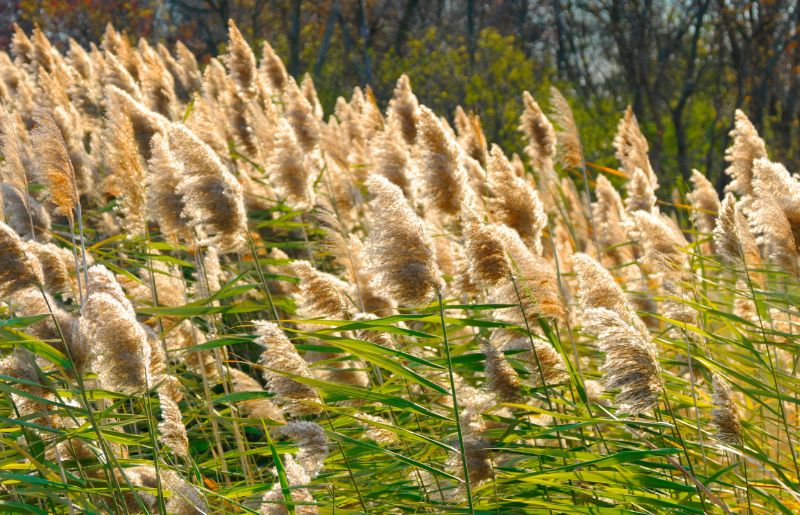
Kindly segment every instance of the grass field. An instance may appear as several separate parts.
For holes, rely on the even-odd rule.
[[[622,117],[613,145],[620,165],[613,169],[586,161],[569,105],[557,90],[540,104],[521,91],[520,128],[526,154],[509,156],[485,139],[478,116],[459,109],[451,123],[418,103],[406,76],[401,77],[389,106],[378,107],[369,88],[337,102],[334,113],[323,113],[310,77],[297,84],[268,44],[256,55],[231,23],[226,53],[201,67],[185,47],[133,43],[112,28],[89,51],[73,43],[63,55],[40,31],[16,33],[10,52],[0,54],[3,222],[0,226],[0,389],[0,510],[4,513],[797,513],[800,508],[798,347],[800,179],[769,158],[763,141],[743,112],[737,112],[726,173],[732,178],[723,199],[699,171],[686,187],[657,177],[648,158],[648,145],[630,108]]]

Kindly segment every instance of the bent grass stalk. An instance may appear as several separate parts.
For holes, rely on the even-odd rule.
[[[453,409],[456,425],[461,460],[464,477],[464,481],[469,511],[474,514],[473,500],[463,434],[455,384],[453,368],[448,337],[447,336],[446,323],[444,315],[443,301],[441,293],[437,288],[436,293],[442,330],[445,353],[448,369],[448,375],[450,384]]]

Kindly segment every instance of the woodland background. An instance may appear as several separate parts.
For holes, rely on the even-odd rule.
[[[511,151],[521,151],[523,144],[516,128],[521,105],[519,91],[527,90],[542,100],[553,83],[563,90],[574,107],[588,159],[613,166],[610,142],[625,105],[631,104],[650,143],[650,160],[664,183],[670,177],[681,190],[693,167],[705,173],[720,189],[725,183],[723,151],[728,145],[736,106],[743,109],[773,151],[771,158],[796,171],[800,162],[800,6],[794,1],[689,0],[685,1],[475,0],[25,0],[0,4],[0,47],[8,46],[15,22],[28,32],[37,23],[54,44],[65,50],[70,36],[86,47],[93,41],[99,41],[108,21],[130,34],[168,43],[179,39],[204,58],[224,52],[229,17],[258,51],[263,40],[269,40],[294,76],[311,73],[327,114],[339,96],[349,97],[354,86],[371,86],[380,104],[385,107],[398,76],[407,72],[420,101],[438,112],[452,114],[458,104],[480,115],[488,139]]]

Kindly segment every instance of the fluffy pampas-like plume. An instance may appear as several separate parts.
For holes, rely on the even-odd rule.
[[[31,255],[36,257],[42,270],[42,275],[44,279],[44,285],[47,291],[53,294],[70,292],[68,293],[72,293],[72,281],[70,277],[70,270],[74,270],[73,254],[69,250],[50,243],[42,243],[30,240],[24,243],[25,251]]]
[[[558,159],[564,166],[572,168],[581,168],[584,162],[582,145],[579,133],[572,110],[566,99],[556,87],[550,87],[550,98],[552,109],[550,117],[558,127],[556,134],[558,145]]]
[[[190,241],[192,237],[189,221],[184,213],[184,201],[177,189],[184,172],[182,163],[175,158],[170,149],[167,137],[161,133],[156,133],[151,140],[152,149],[148,167],[149,172],[148,177],[149,186],[146,191],[146,198],[148,211],[158,224],[162,234],[173,240],[179,240]]]
[[[303,151],[298,142],[291,127],[285,120],[281,119],[278,126],[275,138],[274,149],[266,166],[268,174],[272,179],[279,193],[286,198],[291,206],[298,209],[305,209],[314,204],[314,195],[312,184],[314,177],[306,163]]]
[[[256,321],[255,325],[258,336],[256,342],[265,349],[261,356],[261,363],[264,368],[263,375],[269,390],[275,394],[275,402],[279,405],[285,407],[286,411],[295,416],[299,416],[318,413],[319,409],[320,398],[315,389],[284,375],[289,374],[309,378],[313,377],[308,365],[282,331],[275,323],[264,321]]]
[[[522,311],[515,309],[506,310],[510,321],[524,327],[525,323],[531,324],[540,316],[557,319],[563,319],[566,313],[563,301],[559,291],[559,287],[556,275],[551,266],[545,259],[532,253],[524,244],[515,231],[506,226],[497,226],[496,231],[502,242],[509,259],[514,277],[514,281],[505,282],[496,290],[495,295],[500,302],[519,305],[521,300]],[[523,312],[525,319],[519,317]]]
[[[0,195],[3,199],[0,203],[5,215],[5,222],[17,232],[22,238],[31,239],[35,237],[40,240],[50,240],[51,219],[46,209],[29,195],[25,194],[10,184],[4,183],[0,185]]]
[[[600,350],[606,353],[605,363],[602,367],[606,374],[604,380],[606,389],[619,389],[616,399],[620,413],[641,414],[650,411],[657,405],[663,386],[655,345],[650,341],[647,331],[643,332],[625,322],[616,312],[603,308],[588,308],[583,313],[586,330],[597,337],[597,344]]]
[[[433,208],[444,214],[453,215],[459,212],[463,200],[467,199],[468,187],[466,175],[459,161],[459,149],[438,118],[431,110],[422,106],[417,121],[417,137],[414,155],[417,169],[421,183],[418,192],[429,204]]]
[[[800,178],[791,175],[783,165],[764,158],[753,161],[753,176],[752,183],[755,196],[759,198],[772,198],[779,206],[792,226],[796,240],[800,239]]]
[[[487,148],[487,143],[481,125],[479,116],[476,114],[467,114],[460,105],[456,108],[455,123],[458,134],[458,139],[461,146],[467,155],[479,162],[482,166],[486,166]]]
[[[233,19],[228,19],[228,45],[226,54],[223,58],[230,74],[241,94],[247,99],[251,99],[256,95],[257,91],[255,85],[256,73],[256,60],[251,48],[237,27]]]
[[[618,266],[628,264],[633,258],[633,252],[631,246],[626,244],[629,239],[625,227],[625,223],[627,216],[620,195],[610,182],[603,176],[599,176],[594,190],[598,200],[592,204],[593,218],[595,222],[596,236],[597,243],[605,249],[605,253],[613,264]]]
[[[648,155],[649,147],[648,143],[641,131],[636,117],[631,106],[627,106],[624,117],[619,121],[617,131],[613,143],[616,153],[616,157],[621,163],[622,170],[632,177],[637,168],[643,171],[648,179],[653,190],[658,189],[658,181],[650,163]]]
[[[622,291],[611,276],[601,265],[585,254],[575,254],[573,258],[573,264],[578,277],[582,314],[586,331],[597,338],[597,345],[606,355],[603,368],[606,373],[605,384],[608,389],[620,388],[616,398],[619,408],[623,413],[638,414],[651,411],[657,404],[662,387],[662,382],[656,349],[645,326],[627,302]]]
[[[184,126],[172,122],[166,129],[169,139],[169,146],[176,157],[183,163],[184,173],[177,187],[178,192],[183,196],[185,216],[190,220],[190,226],[201,229],[207,236],[200,239],[199,244],[215,246],[222,252],[234,252],[241,248],[246,241],[247,221],[242,190],[235,178],[224,166],[215,152]]]
[[[0,107],[0,148],[5,161],[2,175],[3,181],[13,186],[22,194],[27,194],[28,190],[28,184],[27,177],[20,153],[19,142],[17,135],[16,123],[12,115],[6,112],[5,108]]]
[[[290,438],[295,441],[300,451],[295,456],[296,461],[304,468],[308,475],[312,478],[318,475],[328,454],[329,443],[324,431],[321,426],[313,422],[303,421],[295,421],[278,428],[273,432],[274,436],[285,436]]]
[[[290,79],[287,89],[285,117],[294,131],[296,139],[303,151],[307,153],[311,152],[319,143],[320,137],[319,121],[314,114],[313,106],[307,100],[293,79]]]
[[[563,358],[548,341],[538,338],[533,338],[533,352],[531,348],[531,339],[527,337],[518,337],[510,340],[502,347],[502,351],[525,351],[513,353],[513,358],[523,362],[530,373],[534,385],[538,386],[544,384],[550,385],[563,383],[569,378]]]
[[[199,515],[208,513],[207,503],[198,489],[189,483],[174,471],[161,467],[158,473],[152,465],[141,465],[135,467],[113,471],[118,475],[123,474],[132,485],[144,489],[157,490],[160,481],[162,489],[170,493],[165,497],[166,513],[177,515]],[[149,512],[158,512],[160,503],[156,495],[142,491],[136,491],[138,493],[125,496],[124,500],[129,512],[134,513],[141,509],[139,502],[143,502]],[[126,480],[119,478],[120,483]],[[138,501],[134,496],[138,496]]]
[[[130,235],[142,236],[145,232],[145,172],[144,165],[137,149],[133,126],[131,122],[118,101],[109,102],[107,132],[105,153],[109,175],[106,182],[113,185],[114,193],[120,197],[120,205],[119,209],[123,216],[122,223],[123,229]]]
[[[689,199],[694,209],[692,217],[698,230],[701,234],[711,234],[716,224],[716,218],[719,212],[721,204],[715,188],[707,178],[697,170],[693,170],[692,175],[690,179],[693,185],[693,190],[689,195]]]
[[[244,401],[239,404],[239,408],[243,415],[256,420],[266,419],[281,423],[286,422],[280,410],[267,398],[258,397]],[[229,368],[228,372],[230,376],[234,393],[247,392],[260,392],[265,391],[258,381],[244,372],[234,368]]]
[[[770,259],[788,273],[794,275],[798,274],[798,250],[791,224],[777,202],[771,197],[757,197],[751,206],[750,220],[753,230],[757,237],[757,242],[762,244],[767,250]]]
[[[572,256],[573,267],[577,275],[581,305],[582,309],[603,308],[615,312],[628,324],[636,327],[641,332],[647,332],[646,328],[629,304],[624,293],[609,272],[599,263],[586,254],[577,253]]]
[[[724,171],[732,180],[724,189],[729,192],[734,192],[743,197],[752,195],[753,191],[752,181],[753,177],[753,163],[755,159],[767,157],[766,148],[764,141],[743,111],[736,109],[734,127],[729,135],[733,138],[733,144],[725,150],[725,161],[731,164]]]
[[[391,125],[387,125],[384,130],[376,136],[377,145],[374,152],[375,164],[375,170],[400,188],[406,197],[411,199],[411,186],[409,175],[412,165],[409,154],[397,128]]]
[[[299,306],[304,316],[308,318],[319,318],[344,320],[348,318],[348,308],[344,291],[347,285],[334,276],[318,271],[306,261],[299,260],[291,263],[291,267],[300,279]]]
[[[553,163],[556,152],[556,134],[554,128],[530,93],[525,91],[523,95],[524,112],[521,116],[519,129],[524,133],[528,141],[525,151],[529,156],[535,169],[540,173],[540,177],[547,178],[553,173]]]
[[[492,145],[487,167],[490,189],[494,196],[490,201],[492,209],[498,222],[506,225],[516,230],[525,244],[537,255],[542,255],[542,248],[541,235],[547,224],[547,216],[537,193],[527,181],[515,175],[508,160],[498,146]]]
[[[749,229],[747,220],[738,207],[732,194],[728,193],[722,203],[716,227],[713,232],[716,249],[729,264],[743,264],[749,267],[757,267],[760,263],[760,256],[756,241]]]
[[[651,182],[644,171],[636,167],[630,179],[625,185],[627,196],[625,200],[626,209],[630,212],[639,211],[639,210],[653,213],[657,212],[655,191]]]
[[[0,297],[6,297],[22,289],[32,287],[40,287],[44,282],[41,268],[35,258],[27,254],[24,246],[18,235],[5,223],[0,222]]]
[[[46,192],[49,199],[55,207],[54,213],[67,217],[71,222],[73,218],[73,210],[78,204],[78,193],[75,181],[75,174],[63,136],[50,113],[40,108],[33,110],[33,118],[36,126],[31,133],[32,143],[40,162],[39,173],[42,181],[47,187]]]
[[[95,354],[93,369],[97,371],[100,388],[131,395],[148,387],[148,369],[151,357],[151,350],[146,331],[136,319],[134,310],[121,291],[110,293],[102,288],[94,288],[93,283],[102,283],[115,290],[120,289],[111,275],[101,266],[95,266],[90,269],[89,294],[82,311],[81,331],[86,341],[90,342]]]
[[[685,250],[688,244],[680,231],[674,224],[671,219],[661,214],[657,215],[647,211],[637,211],[632,214],[638,238],[644,249],[644,260],[655,272],[682,271],[688,267],[689,256]]]
[[[412,91],[409,79],[407,75],[403,74],[398,80],[395,88],[393,97],[389,104],[389,124],[398,128],[406,144],[411,146],[415,143],[417,135],[417,118],[419,115],[419,104],[417,99]]]
[[[262,59],[259,70],[267,79],[271,89],[277,94],[282,92],[288,83],[289,76],[282,61],[269,43],[265,41],[263,45],[262,54]]]
[[[495,392],[501,402],[516,402],[521,398],[520,381],[516,372],[506,359],[502,351],[497,349],[489,341],[484,341],[481,346],[485,357],[485,370],[487,381],[486,387],[491,391]]]
[[[465,251],[470,278],[477,284],[489,289],[511,277],[511,271],[510,264],[506,256],[502,241],[497,235],[493,227],[482,224],[475,213],[468,206],[464,206],[461,216],[463,230],[465,241]]]
[[[742,440],[741,424],[738,410],[734,402],[731,389],[727,382],[721,377],[716,374],[712,376],[713,400],[715,407],[712,413],[712,425],[716,428],[717,434],[717,439],[724,444],[735,445],[741,444]]]
[[[371,229],[366,246],[369,266],[375,276],[375,284],[384,292],[399,303],[412,306],[418,306],[428,302],[435,293],[444,291],[444,281],[435,259],[435,249],[431,238],[422,222],[410,208],[400,189],[382,176],[372,176],[367,180],[366,185],[372,197],[370,204],[371,209],[369,218]]]
[[[319,512],[316,506],[306,503],[313,503],[314,499],[310,491],[306,488],[301,488],[309,483],[319,474],[328,452],[328,439],[320,426],[312,422],[296,421],[277,428],[274,432],[275,436],[286,436],[296,441],[299,451],[295,456],[284,456],[283,463],[287,480],[292,489],[291,494],[292,501],[296,503],[303,503],[294,506],[294,513],[301,515],[311,515]],[[277,482],[263,497],[260,513],[264,515],[284,515],[288,513],[281,490],[281,485]]]

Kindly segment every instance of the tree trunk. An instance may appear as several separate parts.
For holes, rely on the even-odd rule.
[[[292,5],[291,24],[291,28],[288,36],[290,51],[289,68],[289,72],[292,76],[297,77],[300,71],[300,42],[301,20],[301,8],[302,0],[294,0]]]

